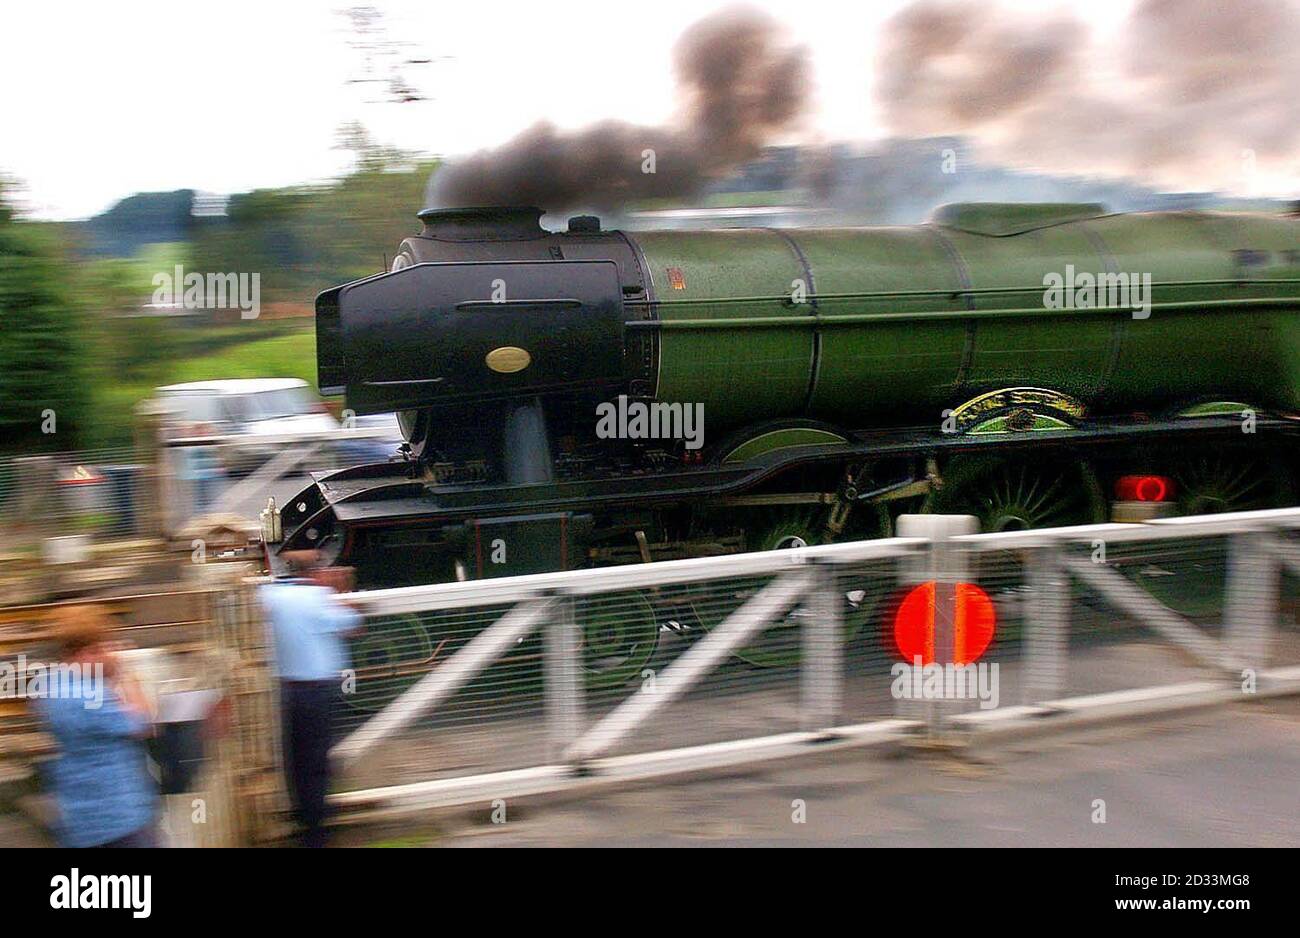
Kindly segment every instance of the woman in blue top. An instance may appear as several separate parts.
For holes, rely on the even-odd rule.
[[[108,641],[109,627],[105,614],[94,606],[67,607],[56,626],[60,663],[51,666],[40,702],[60,750],[53,772],[54,790],[60,813],[60,840],[64,846],[81,847],[156,846],[155,823],[158,802],[156,785],[146,769],[143,740],[152,730],[146,701],[137,683],[123,671]]]

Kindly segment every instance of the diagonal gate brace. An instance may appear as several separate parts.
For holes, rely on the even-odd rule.
[[[1233,669],[1236,665],[1217,640],[1205,634],[1193,624],[1153,598],[1114,569],[1098,563],[1073,557],[1062,557],[1060,563],[1070,574],[1094,589],[1121,610],[1145,622],[1166,639],[1209,667]]]
[[[706,636],[672,663],[655,682],[646,684],[591,728],[565,751],[564,758],[570,762],[585,762],[608,750],[663,707],[684,694],[701,678],[804,596],[814,583],[812,570],[802,570],[782,575],[759,591]]]
[[[421,715],[450,697],[477,674],[530,633],[553,608],[556,601],[548,598],[522,602],[474,638],[461,650],[421,679],[331,750],[331,756],[345,764],[353,762],[377,743],[406,727]]]

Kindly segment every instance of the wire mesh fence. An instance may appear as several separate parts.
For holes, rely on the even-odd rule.
[[[636,694],[657,694],[659,685],[683,657],[781,574],[733,577],[577,596],[569,600],[576,633],[584,726],[603,720]],[[546,629],[558,613],[552,613],[538,628],[511,641],[507,651],[396,738],[368,752],[363,772],[367,777],[407,781],[428,776],[431,765],[438,774],[517,768],[554,758],[547,713]],[[640,752],[730,741],[799,730],[802,726],[801,679],[807,623],[816,615],[817,594],[796,600],[750,641],[742,644],[662,710],[658,718],[627,739],[619,752]],[[350,648],[357,681],[341,698],[337,731],[345,737],[468,646],[469,642],[499,621],[511,606],[492,606],[368,617],[365,632]],[[842,605],[838,648],[846,672],[844,714],[857,723],[891,716],[889,665],[893,659],[886,636],[875,627],[875,616],[892,601],[897,590],[892,561],[884,560],[834,571],[836,601]],[[432,748],[440,757],[427,760],[405,749],[409,746],[423,754]]]
[[[1293,563],[1283,563],[1281,570],[1282,574],[1279,593],[1276,631],[1272,637],[1269,662],[1274,667],[1287,667],[1300,666],[1300,567]],[[1300,557],[1300,533],[1293,531],[1277,533],[1278,544],[1292,558]]]
[[[1222,516],[1190,525],[1111,525],[1018,534],[959,536],[947,541],[951,568],[926,567],[937,542],[913,537],[782,552],[589,571],[355,595],[368,607],[366,634],[352,645],[356,684],[345,694],[337,725],[351,789],[393,786],[551,764],[673,751],[897,719],[935,728],[955,715],[1205,681],[1230,686],[1248,669],[1278,668],[1297,662],[1295,549],[1300,510]],[[482,641],[529,607],[533,618],[492,650]],[[473,657],[474,672],[421,698],[440,678]],[[951,676],[929,680],[934,666],[958,665],[955,695]],[[405,708],[408,717],[385,730],[385,718]],[[718,576],[702,573],[701,563],[714,563]]]
[[[0,532],[10,544],[29,538],[74,535],[124,537],[133,535],[143,527],[145,510],[148,504],[148,466],[132,448],[117,448],[22,457],[0,457]]]
[[[1153,619],[1118,606],[1097,586],[1073,577],[1069,585],[1070,617],[1068,663],[1060,697],[1106,693],[1163,684],[1200,680],[1215,675],[1219,669],[1209,649],[1224,639],[1223,615],[1226,590],[1228,538],[1208,537],[1173,541],[1114,545],[1107,550],[1104,559],[1088,545],[1070,547],[1067,555],[1076,561],[1104,567],[1187,621],[1189,636],[1204,638],[1206,653],[1199,656],[1170,640]]]
[[[980,535],[924,536],[358,593],[343,597],[363,610],[366,628],[348,643],[349,668],[340,681],[335,720],[341,791],[358,795],[556,765],[599,772],[612,763],[789,738],[803,744],[849,736],[863,726],[906,724],[907,732],[950,731],[951,719],[1187,684],[1238,687],[1247,673],[1300,665],[1300,509],[1160,523]],[[222,583],[202,592],[204,609],[151,626],[147,614],[130,634],[145,669],[179,652],[203,663],[196,673],[221,687],[236,729],[219,737],[207,796],[233,831],[267,831],[284,807],[273,657],[257,581],[237,583],[241,565],[208,566]],[[195,678],[157,669],[160,682]],[[955,681],[944,666],[973,666]],[[196,842],[209,842],[218,829],[203,828]]]

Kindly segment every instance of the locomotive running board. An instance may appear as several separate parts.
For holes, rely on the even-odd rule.
[[[928,433],[863,439],[851,444],[814,445],[770,454],[742,467],[703,467],[682,472],[614,479],[594,479],[514,486],[442,485],[423,483],[404,475],[381,480],[350,469],[313,477],[315,487],[338,521],[351,527],[435,519],[449,523],[486,514],[532,511],[588,510],[632,503],[643,505],[700,497],[736,496],[793,465],[857,458],[927,455],[943,451],[985,451],[1082,444],[1097,445],[1158,435],[1162,440],[1198,435],[1241,435],[1240,423],[1234,418],[1215,417],[1094,425],[1085,428],[1027,434],[1012,433],[971,436]],[[1297,421],[1260,416],[1255,427],[1258,435],[1274,432],[1290,434],[1300,431]],[[284,534],[285,545],[312,522],[310,518]]]

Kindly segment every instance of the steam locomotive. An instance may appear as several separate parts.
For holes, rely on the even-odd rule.
[[[594,216],[574,216],[563,231],[544,231],[538,208],[459,208],[422,211],[423,230],[404,241],[390,271],[326,290],[315,300],[319,385],[359,414],[397,411],[406,442],[390,461],[322,474],[279,511],[278,538],[265,544],[273,571],[286,551],[311,547],[354,569],[365,588],[782,548],[887,535],[900,510],[974,513],[988,531],[1082,523],[1153,512],[1198,513],[1291,504],[1300,388],[1300,221],[1298,217],[1187,212],[1118,215],[1088,204],[961,204],[941,208],[929,224],[913,227],[625,232],[604,229]]]

